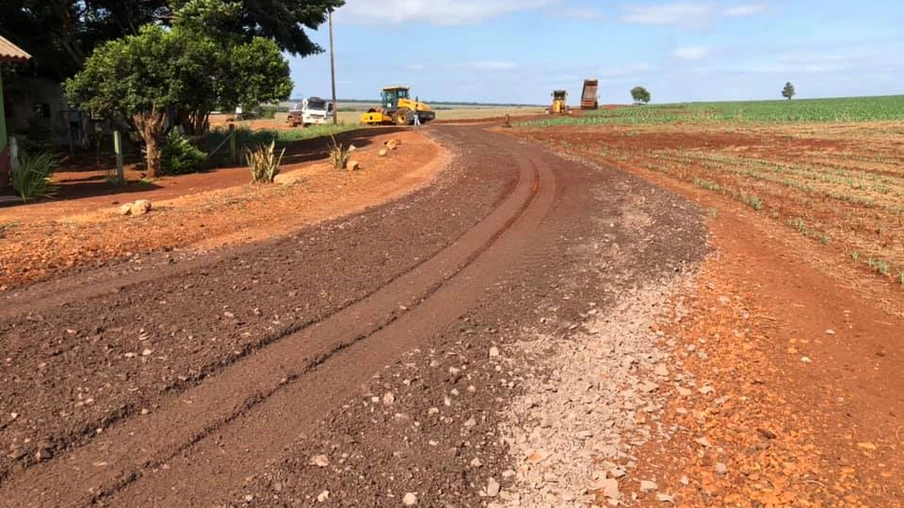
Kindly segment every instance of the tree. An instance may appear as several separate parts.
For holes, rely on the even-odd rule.
[[[293,86],[289,74],[289,66],[275,42],[257,37],[246,43],[235,43],[240,39],[216,38],[210,33],[199,33],[190,23],[169,29],[154,25],[144,26],[138,35],[104,43],[86,60],[84,70],[66,82],[66,92],[71,101],[94,113],[127,120],[139,133],[146,147],[146,163],[148,175],[156,178],[160,169],[160,146],[167,131],[169,114],[175,112],[177,121],[188,125],[196,132],[206,130],[209,112],[218,105],[256,104],[288,99]]]
[[[257,36],[273,40],[281,50],[297,56],[306,56],[322,52],[322,48],[310,40],[304,28],[315,29],[326,21],[327,12],[345,5],[343,0],[4,0],[0,4],[0,33],[35,57],[30,65],[17,67],[16,73],[33,74],[62,81],[77,73],[93,50],[104,42],[138,34],[143,26],[150,24],[172,27],[181,10],[200,4],[204,8],[218,5],[235,9],[235,15],[216,27],[220,30],[232,34],[249,43]]]
[[[630,92],[635,104],[645,104],[649,103],[651,99],[651,95],[649,91],[645,88],[641,86],[636,86]]]
[[[104,43],[86,60],[84,69],[64,84],[70,101],[81,104],[81,108],[103,116],[123,118],[131,121],[145,143],[147,172],[152,178],[157,176],[160,168],[160,143],[166,131],[168,111],[183,102],[192,80],[205,72],[205,59],[215,56],[213,50],[202,42],[196,45],[180,32],[153,25],[146,25],[139,34]]]
[[[207,65],[207,72],[202,75],[194,76],[177,111],[177,121],[188,134],[200,134],[207,131],[209,112],[218,107],[229,109],[241,104],[250,105],[287,100],[293,88],[288,61],[283,58],[279,47],[274,41],[260,37],[254,37],[249,40],[228,30],[241,18],[241,5],[236,2],[224,2],[220,0],[188,0],[176,15],[173,28],[188,33],[196,40],[216,48]]]
[[[167,0],[4,0],[0,5],[0,34],[7,38],[31,54],[33,58],[29,65],[16,67],[16,74],[33,75],[58,81],[62,81],[80,71],[86,57],[100,43],[129,34],[136,34],[142,25],[155,22],[165,11]]]
[[[782,96],[790,101],[796,94],[794,86],[791,82],[787,82],[782,91]]]

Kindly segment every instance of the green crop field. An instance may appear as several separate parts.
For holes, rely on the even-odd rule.
[[[560,117],[522,123],[526,126],[633,124],[645,124],[719,122],[752,122],[775,123],[800,122],[851,122],[904,120],[904,96],[883,96],[877,97],[741,102],[719,102],[634,106],[591,112],[579,117]]]

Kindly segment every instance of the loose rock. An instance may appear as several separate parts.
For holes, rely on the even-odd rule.
[[[658,490],[658,486],[655,482],[646,480],[642,480],[640,483],[640,491],[646,493]]]
[[[495,497],[499,494],[501,486],[494,478],[489,478],[487,484],[486,491],[487,497]]]
[[[320,467],[325,467],[329,465],[329,459],[327,455],[318,455],[311,457],[309,465]]]

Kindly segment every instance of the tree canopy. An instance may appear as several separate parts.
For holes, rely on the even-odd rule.
[[[787,82],[782,91],[782,96],[790,101],[796,94],[795,87],[791,82]]]
[[[86,61],[83,70],[66,82],[66,91],[70,100],[86,110],[105,116],[126,119],[138,132],[146,144],[146,162],[149,176],[156,176],[160,168],[159,146],[173,120],[192,134],[206,131],[209,112],[218,105],[256,104],[288,99],[293,86],[289,74],[289,66],[275,41],[255,36],[245,43],[242,37],[230,37],[218,32],[216,26],[203,23],[214,15],[228,18],[230,11],[215,10],[199,18],[198,12],[180,13],[173,28],[165,28],[158,25],[144,25],[139,33],[100,44]],[[190,0],[195,5],[213,5],[217,0]]]
[[[53,0],[3,0],[0,4],[0,34],[34,56],[32,64],[16,70],[62,81],[72,76],[82,68],[86,59],[96,47],[106,41],[139,34],[142,27],[149,24],[171,27],[182,10],[233,10],[232,15],[220,19],[216,28],[223,33],[230,33],[248,42],[259,36],[272,40],[280,50],[294,55],[305,56],[321,52],[322,48],[310,40],[304,28],[315,29],[326,21],[327,11],[341,7],[345,0]]]
[[[649,103],[651,99],[651,95],[649,91],[645,88],[641,86],[636,86],[630,92],[633,100],[635,104],[644,104]]]

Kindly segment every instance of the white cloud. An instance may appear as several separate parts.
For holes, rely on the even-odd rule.
[[[336,11],[336,20],[364,24],[374,24],[389,23],[393,24],[412,23],[427,23],[435,25],[453,25],[472,24],[521,11],[543,8],[559,2],[559,0],[348,0],[345,6]]]
[[[471,62],[465,65],[475,70],[487,70],[491,71],[512,70],[518,68],[518,64],[513,62],[501,61],[479,61],[477,62]]]
[[[709,54],[709,50],[707,48],[690,46],[691,47],[680,47],[675,49],[670,53],[677,58],[687,60],[700,60]]]
[[[843,62],[849,62],[858,58],[854,57],[837,55],[799,52],[784,53],[778,58],[782,63],[797,64],[835,63]]]
[[[732,18],[753,16],[765,10],[766,6],[760,3],[756,4],[742,4],[720,8],[716,4],[709,2],[699,2],[685,1],[666,4],[647,6],[631,6],[626,8],[623,13],[622,20],[628,23],[655,25],[702,26],[707,24],[715,17],[725,17]]]
[[[554,14],[560,17],[570,19],[582,21],[592,21],[602,19],[603,15],[602,11],[593,7],[572,7],[574,8],[554,9]]]
[[[709,17],[714,12],[714,5],[707,3],[685,2],[653,6],[632,6],[627,8],[622,19],[626,22],[631,23],[657,25],[674,25],[697,24]]]
[[[722,14],[727,17],[745,17],[757,14],[765,10],[766,6],[762,4],[745,4],[743,5],[739,5],[726,8],[722,10]]]

